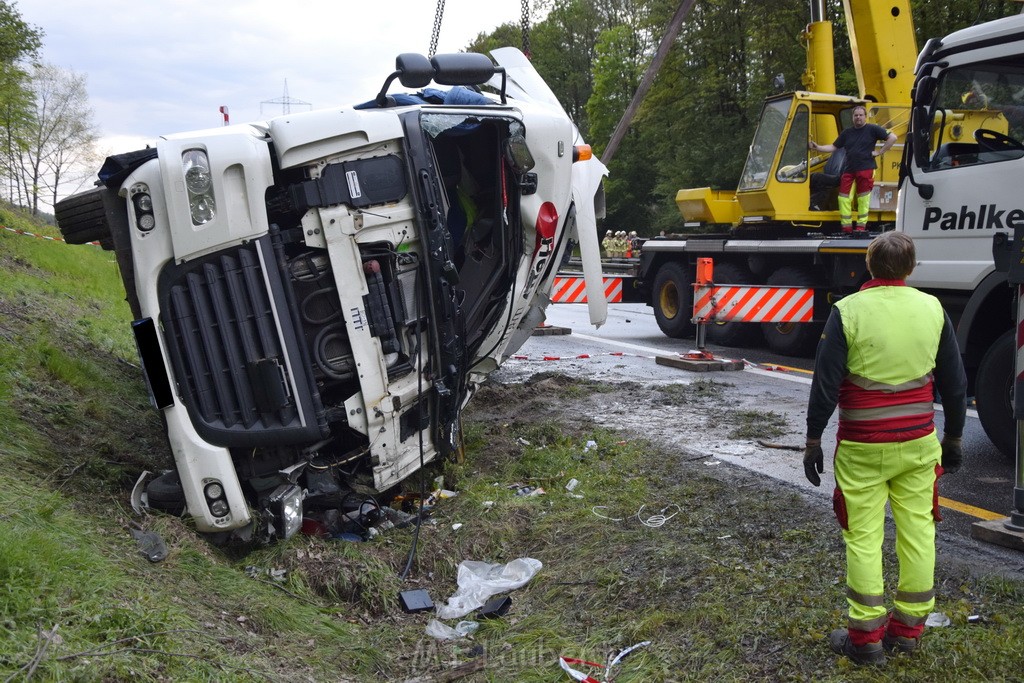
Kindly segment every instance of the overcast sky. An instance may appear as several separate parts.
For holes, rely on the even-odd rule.
[[[138,149],[161,135],[223,125],[219,106],[228,106],[231,124],[260,120],[292,111],[320,108],[371,100],[394,68],[396,55],[405,52],[428,53],[435,14],[436,0],[101,0],[16,0],[15,6],[25,21],[44,31],[42,60],[86,75],[90,101],[106,154]],[[480,32],[490,32],[500,24],[520,21],[520,0],[447,0],[437,52],[462,51]],[[284,104],[286,86],[291,105]]]

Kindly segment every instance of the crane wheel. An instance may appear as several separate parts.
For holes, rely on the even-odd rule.
[[[680,263],[670,262],[662,265],[658,270],[654,280],[652,301],[657,324],[665,335],[672,338],[682,338],[694,335],[694,326],[692,322],[693,293],[692,286],[693,277],[690,268]]]

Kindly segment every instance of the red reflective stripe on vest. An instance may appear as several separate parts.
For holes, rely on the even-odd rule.
[[[870,390],[859,387],[845,379],[840,387],[839,402],[841,409],[856,410],[871,409],[872,419],[851,419],[848,415],[840,415],[838,439],[869,443],[902,442],[920,438],[929,434],[934,430],[934,410],[928,410],[917,414],[905,415],[901,407],[914,404],[930,406],[934,400],[933,382],[929,381],[923,386],[900,391]],[[892,415],[885,416],[887,407],[892,409]]]

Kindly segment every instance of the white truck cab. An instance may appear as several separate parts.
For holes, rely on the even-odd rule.
[[[421,467],[461,449],[461,411],[480,382],[523,343],[542,320],[557,267],[578,241],[590,277],[601,292],[595,216],[601,209],[603,167],[583,144],[574,125],[520,52],[506,47],[493,53],[504,67],[481,55],[401,55],[377,98],[359,105],[288,115],[264,122],[163,136],[154,147],[106,160],[96,189],[64,200],[57,207],[58,225],[69,242],[97,241],[116,252],[134,318],[133,327],[152,400],[164,417],[176,469],[150,483],[149,504],[185,507],[200,531],[288,537],[307,519],[330,509],[344,513],[370,495],[385,494]],[[593,323],[604,322],[604,297],[591,295]],[[387,95],[396,78],[416,93]],[[478,91],[489,80],[498,94]],[[430,81],[454,87],[429,89]]]
[[[1014,348],[1013,290],[1007,286],[1006,273],[995,270],[992,238],[999,233],[1011,240],[1014,229],[1024,227],[1024,194],[1021,190],[1024,164],[1024,14],[973,26],[927,43],[917,62],[909,133],[903,163],[897,211],[897,227],[915,239],[918,263],[908,283],[937,295],[957,326],[959,341],[983,426],[994,444],[1009,457],[1013,456],[1016,438],[1011,402]]]

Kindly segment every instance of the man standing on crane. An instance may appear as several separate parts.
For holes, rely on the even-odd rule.
[[[873,178],[876,167],[875,157],[881,156],[890,149],[897,140],[896,135],[875,124],[868,124],[866,108],[860,104],[853,109],[853,126],[843,130],[832,144],[820,145],[810,139],[808,146],[811,150],[829,153],[835,152],[839,148],[843,148],[846,153],[845,165],[840,178],[838,193],[838,202],[842,232],[852,232],[854,229],[852,212],[851,189],[856,186],[857,216],[856,229],[860,231],[866,230],[869,213],[870,194],[873,187]],[[880,149],[875,149],[875,141],[884,141]]]
[[[934,606],[935,524],[939,519],[936,484],[943,472],[951,474],[962,464],[961,436],[966,416],[966,378],[953,327],[937,298],[904,285],[916,262],[914,243],[904,232],[887,232],[871,241],[865,258],[872,278],[858,292],[840,300],[833,308],[818,346],[807,416],[807,440],[804,456],[805,475],[817,487],[823,470],[822,432],[835,409],[839,405],[838,444],[834,459],[836,486],[832,503],[846,543],[848,628],[834,630],[829,638],[832,649],[859,664],[885,664],[887,650],[908,653],[918,649],[926,618]],[[882,556],[886,502],[888,500],[897,529],[895,547],[899,563],[899,579],[891,615],[885,608]],[[935,433],[933,400],[937,389],[944,411],[944,435],[940,445]]]

